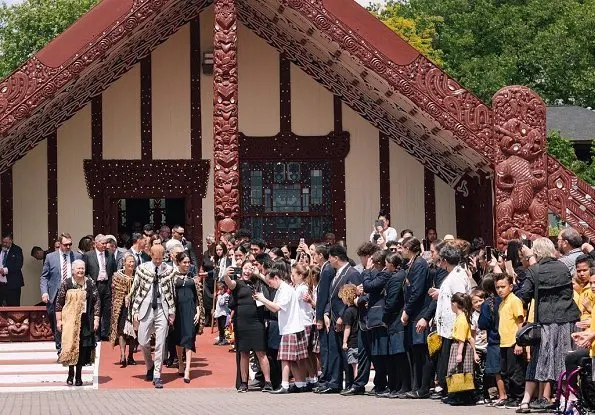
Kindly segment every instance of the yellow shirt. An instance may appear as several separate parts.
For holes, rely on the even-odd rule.
[[[460,312],[457,316],[454,324],[452,336],[452,340],[460,341],[461,342],[468,341],[472,339],[471,332],[471,328],[464,313]]]
[[[499,307],[499,327],[498,329],[500,337],[500,347],[510,347],[516,345],[516,334],[518,330],[518,319],[524,316],[524,313],[522,301],[514,294],[510,293],[501,303]]]
[[[589,330],[592,334],[593,333],[595,332],[595,319],[594,317],[591,321]],[[595,357],[595,341],[593,341],[591,345],[590,353],[590,357]]]
[[[591,290],[590,284],[588,284],[580,291],[577,305],[581,313],[580,321],[587,320],[591,318],[591,313],[587,310],[583,304],[583,303],[586,298],[591,305],[592,308],[593,304],[594,296]]]
[[[578,307],[579,305],[580,295],[577,291],[573,290],[573,299],[577,306]]]

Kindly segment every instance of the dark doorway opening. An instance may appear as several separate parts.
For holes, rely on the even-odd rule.
[[[119,216],[119,220],[118,229],[119,233],[124,233],[141,232],[144,225],[149,224],[156,230],[163,225],[167,225],[171,226],[177,224],[184,226],[185,212],[185,198],[179,198],[167,199],[163,198],[161,199],[120,199],[118,204]]]

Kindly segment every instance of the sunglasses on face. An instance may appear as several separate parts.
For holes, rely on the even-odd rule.
[[[66,243],[61,245],[64,245],[62,246],[68,247],[72,246],[72,243]]]

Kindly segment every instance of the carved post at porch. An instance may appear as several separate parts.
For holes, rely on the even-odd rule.
[[[238,104],[237,41],[237,16],[235,0],[214,0],[214,67],[213,72],[214,94],[213,122],[214,130],[214,195],[216,234],[233,232],[238,228],[240,208],[239,174]]]
[[[548,225],[546,126],[546,106],[539,96],[529,88],[518,86],[508,86],[498,91],[493,98],[493,131],[495,174],[494,180],[496,203],[495,209],[496,245],[502,250],[508,240],[521,237],[532,238],[547,235]]]

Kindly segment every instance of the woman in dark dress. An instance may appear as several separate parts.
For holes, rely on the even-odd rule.
[[[406,350],[406,328],[402,323],[401,318],[405,302],[403,289],[406,276],[406,271],[402,269],[403,259],[401,255],[395,252],[388,255],[385,262],[386,270],[392,274],[386,284],[386,295],[383,313],[383,322],[387,326],[389,338],[389,352],[388,369],[389,386],[393,393],[388,397],[395,398],[404,398],[410,389],[411,385],[410,373]]]
[[[72,385],[75,378],[74,386],[82,386],[82,366],[92,363],[94,359],[94,350],[96,346],[95,333],[99,326],[100,302],[97,288],[93,280],[85,275],[85,263],[81,260],[75,260],[72,264],[72,277],[64,280],[61,285],[56,298],[56,312],[57,330],[62,333],[62,348],[59,358],[59,362],[70,367],[66,385]],[[75,376],[75,365],[76,367],[76,379]]]
[[[270,369],[266,352],[267,348],[264,318],[264,307],[253,299],[253,290],[256,292],[263,291],[262,281],[253,278],[252,265],[250,261],[243,261],[241,274],[236,280],[232,279],[234,275],[234,267],[228,268],[224,276],[225,283],[232,292],[232,297],[235,307],[232,320],[233,324],[236,350],[240,353],[240,374],[241,380],[238,392],[248,392],[249,360],[250,350],[254,351],[259,361],[265,380],[264,390],[272,390],[270,379]]]
[[[177,254],[176,259],[178,268],[175,273],[174,280],[176,307],[175,327],[174,334],[179,366],[178,370],[179,376],[184,376],[184,383],[190,383],[190,369],[192,358],[192,353],[195,352],[195,343],[197,331],[197,326],[201,320],[201,315],[204,320],[204,311],[202,305],[202,287],[198,286],[190,270],[191,260],[186,252],[181,252]],[[183,353],[185,349],[185,368],[183,365]]]

